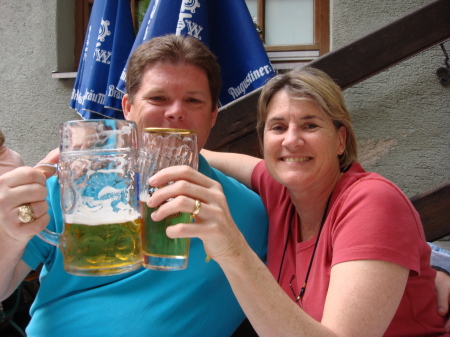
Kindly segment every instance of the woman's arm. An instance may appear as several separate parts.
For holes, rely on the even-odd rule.
[[[322,322],[315,321],[300,308],[283,292],[265,266],[254,257],[247,258],[248,252],[235,259],[227,262],[220,259],[216,260],[222,267],[240,304],[259,336],[382,336],[392,320],[402,297],[407,282],[408,270],[398,265],[389,262],[370,260],[341,263],[333,267]]]
[[[253,170],[255,167],[262,159],[242,154],[221,152],[216,152],[203,149],[201,153],[206,159],[211,166],[219,170],[225,174],[229,176],[234,178],[248,187],[251,188],[251,178]]]
[[[330,282],[321,323],[328,327],[340,336],[382,336],[391,322],[398,308],[406,286],[409,270],[395,263],[377,260],[357,260],[336,264],[331,270]]]
[[[450,321],[447,315],[449,307],[450,293],[450,285],[449,276],[443,272],[437,270],[436,276],[435,283],[437,299],[437,310],[438,314],[442,316],[447,318],[445,325],[445,331],[450,332]]]
[[[305,312],[285,294],[265,265],[251,249],[234,223],[220,184],[204,176],[188,167],[174,166],[159,172],[150,178],[150,185],[155,186],[165,186],[156,191],[148,201],[150,207],[160,207],[152,215],[153,220],[158,221],[175,212],[192,212],[195,207],[195,200],[201,201],[201,208],[195,219],[195,223],[178,224],[167,229],[167,235],[172,238],[185,237],[197,237],[202,240],[207,254],[220,265],[229,281],[238,301],[255,329],[260,336],[370,336],[382,336],[394,316],[404,292],[409,271],[405,268],[390,262],[368,260],[346,262],[338,264],[332,268],[330,283],[322,322],[317,322]],[[178,182],[171,184],[166,184],[174,179]]]

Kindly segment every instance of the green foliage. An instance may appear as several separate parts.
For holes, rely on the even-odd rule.
[[[138,27],[140,27],[140,26],[148,8],[151,2],[151,0],[140,0],[137,2],[138,4],[136,8],[136,15],[138,23]]]

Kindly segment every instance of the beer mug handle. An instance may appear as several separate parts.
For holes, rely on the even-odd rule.
[[[59,247],[60,245],[60,238],[61,234],[56,233],[49,231],[46,227],[45,229],[36,235],[42,240],[52,245]]]
[[[58,164],[48,163],[41,163],[36,165],[35,164],[34,168],[43,167],[49,167],[54,169],[55,171],[55,173],[53,175],[57,176],[58,168]]]
[[[52,232],[45,228],[45,229],[38,234],[37,235],[39,238],[48,243],[58,247],[60,246],[60,238],[61,234],[56,233]],[[54,175],[57,176],[58,168],[58,164],[46,163],[42,163],[34,166],[34,168],[41,167],[48,167],[56,169]]]

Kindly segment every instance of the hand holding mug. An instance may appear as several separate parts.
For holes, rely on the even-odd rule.
[[[35,235],[41,231],[47,225],[49,218],[47,213],[48,207],[46,200],[47,193],[46,184],[46,179],[40,170],[24,166],[3,174],[0,178],[0,226],[5,233],[14,240],[26,243]],[[20,214],[25,207],[30,211],[30,218],[26,219]]]
[[[65,271],[77,275],[110,275],[128,272],[141,267],[140,234],[140,217],[137,199],[136,165],[137,157],[137,129],[134,122],[120,120],[81,120],[63,123],[60,132],[60,159],[58,164],[40,163],[38,167],[54,167],[60,184],[60,195],[64,224],[62,233],[53,233],[46,229],[38,235],[45,241],[59,247],[63,254]]]
[[[139,160],[140,164],[140,194],[139,198],[143,223],[141,232],[142,232],[143,265],[147,268],[161,270],[179,270],[187,267],[190,242],[188,238],[179,238],[173,239],[166,236],[166,228],[181,223],[188,223],[192,221],[191,212],[175,212],[155,221],[152,215],[161,205],[153,207],[148,207],[147,201],[158,189],[165,185],[173,184],[176,179],[166,182],[162,185],[149,185],[149,178],[161,170],[172,166],[187,165],[196,170],[198,165],[197,135],[193,131],[181,129],[159,128],[148,128],[143,130]],[[168,202],[172,199],[167,199],[163,202]]]
[[[185,222],[167,228],[166,233],[170,238],[188,238],[197,237],[203,241],[206,253],[218,262],[233,257],[240,252],[241,246],[245,244],[245,239],[235,224],[229,210],[227,200],[219,183],[186,166],[176,166],[162,170],[150,178],[150,185],[164,186],[153,193],[152,197],[148,201],[149,207],[159,207],[152,215],[153,220],[158,221],[176,212],[191,213],[198,209],[197,200],[201,205],[199,211],[195,217],[195,222]],[[176,181],[171,184],[166,184],[171,181]]]

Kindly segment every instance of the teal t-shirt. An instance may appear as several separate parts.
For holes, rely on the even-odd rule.
[[[205,254],[202,242],[198,239],[192,239],[188,267],[180,271],[155,271],[142,268],[130,273],[114,276],[91,277],[70,275],[64,271],[61,252],[55,247],[35,237],[29,243],[22,259],[32,268],[36,268],[40,263],[44,263],[40,278],[40,288],[31,309],[31,321],[26,331],[28,337],[115,336],[215,336],[230,336],[243,320],[245,316],[236,299],[222,270],[215,261],[205,263]],[[254,251],[264,260],[266,256],[268,222],[266,213],[259,196],[241,184],[209,166],[204,158],[200,156],[199,163],[199,171],[211,178],[221,183],[234,220]],[[61,233],[63,224],[59,198],[59,186],[56,177],[48,180],[48,194],[49,212],[51,219],[47,229]]]

